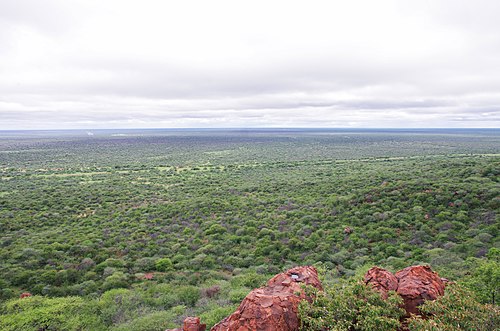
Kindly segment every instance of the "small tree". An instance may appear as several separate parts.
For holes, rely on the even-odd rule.
[[[487,259],[476,260],[477,265],[474,265],[474,270],[471,276],[465,280],[464,284],[476,293],[480,302],[495,304],[499,302],[500,276],[500,249],[495,248],[491,248],[487,255]]]
[[[457,284],[449,284],[446,288],[445,295],[434,301],[426,301],[419,309],[426,315],[425,319],[414,315],[409,321],[409,331],[455,331],[459,330],[474,331],[491,331],[500,329],[500,310],[498,306],[481,304],[477,301],[475,296],[472,292]]]
[[[160,258],[162,259],[158,259],[155,264],[156,266],[156,270],[164,272],[168,271],[173,270],[173,264],[170,258]]]

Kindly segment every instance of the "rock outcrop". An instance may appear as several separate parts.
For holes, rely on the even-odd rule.
[[[273,331],[290,331],[299,329],[298,310],[298,305],[301,300],[305,299],[305,295],[301,285],[311,285],[319,289],[322,289],[315,267],[305,266],[307,267],[297,267],[277,275],[270,279],[265,287],[259,288],[252,291],[248,294],[234,313],[214,326],[210,331],[248,331],[252,330]]]
[[[419,314],[418,306],[422,304],[427,300],[434,300],[444,294],[445,282],[439,277],[437,273],[433,272],[429,266],[411,266],[399,271],[394,275],[386,270],[378,267],[371,268],[365,275],[364,281],[380,292],[383,297],[387,298],[388,291],[392,290],[397,292],[404,300],[404,308],[408,316],[411,314]]]
[[[445,284],[438,275],[437,273],[433,272],[429,266],[412,266],[397,272],[395,275],[398,280],[398,284],[397,293],[404,299],[404,307],[408,314],[419,314],[418,306],[424,303],[425,300],[435,300],[440,296],[444,295]]]
[[[211,328],[211,331],[294,331],[299,329],[298,306],[301,300],[307,299],[301,285],[311,285],[322,291],[322,286],[315,268],[309,266],[293,268],[270,279],[265,286],[251,291],[245,298],[235,312]],[[412,266],[399,271],[395,275],[384,269],[377,267],[371,268],[365,275],[364,280],[365,284],[370,285],[382,294],[382,298],[387,298],[389,291],[396,291],[403,299],[407,317],[411,314],[419,314],[418,306],[426,300],[434,300],[444,294],[445,281],[441,278],[427,266]],[[183,328],[175,329],[170,331],[205,331],[206,325],[201,323],[199,317],[189,317],[184,320]]]

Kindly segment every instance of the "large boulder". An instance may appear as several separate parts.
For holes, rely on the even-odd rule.
[[[313,267],[307,266],[293,268],[270,279],[265,287],[259,288],[252,291],[248,294],[234,313],[214,326],[210,331],[248,331],[252,330],[271,331],[290,331],[299,329],[298,309],[298,305],[300,301],[306,298],[301,285],[311,285],[321,290],[323,289],[318,277],[317,270]]]
[[[397,272],[395,276],[398,280],[398,284],[397,293],[404,299],[404,307],[408,314],[419,314],[418,306],[424,303],[425,300],[435,300],[440,296],[444,295],[445,284],[435,271],[434,273],[429,266],[411,266]]]
[[[387,293],[391,290],[395,291],[401,296],[404,301],[404,308],[407,313],[407,317],[411,314],[419,314],[418,306],[424,303],[425,300],[434,300],[444,294],[445,282],[439,277],[437,273],[433,272],[429,266],[411,266],[399,271],[394,275],[387,270],[377,267],[371,268],[365,275],[364,281],[380,292],[383,297],[387,299]]]

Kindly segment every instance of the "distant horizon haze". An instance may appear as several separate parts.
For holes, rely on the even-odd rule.
[[[29,132],[52,133],[65,132],[78,133],[91,136],[95,133],[109,133],[132,132],[136,133],[145,132],[236,132],[264,132],[268,133],[277,132],[334,132],[345,133],[354,132],[359,133],[368,132],[447,132],[475,132],[479,131],[492,132],[496,132],[500,133],[500,128],[434,128],[430,127],[410,128],[401,127],[395,128],[372,128],[354,127],[350,128],[340,127],[309,127],[305,128],[301,127],[236,127],[226,128],[222,127],[216,128],[203,128],[198,128],[93,128],[71,129],[12,129],[8,130],[0,129],[0,133],[18,133]]]

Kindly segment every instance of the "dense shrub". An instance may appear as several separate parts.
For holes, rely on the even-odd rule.
[[[232,305],[234,306],[219,307],[215,307],[207,311],[200,315],[201,321],[207,325],[207,329],[209,329],[214,325],[233,313],[233,312],[236,308],[236,306]]]
[[[94,303],[79,297],[49,298],[38,296],[31,297],[22,299],[16,299],[6,302],[2,307],[2,315],[0,319],[0,330],[7,331],[59,330],[77,331],[84,330],[106,330],[105,326],[100,317],[98,306]]]
[[[157,311],[141,316],[130,321],[122,324],[120,324],[111,328],[112,331],[127,331],[131,330],[136,331],[163,331],[168,328],[173,328],[178,326],[173,321],[175,317],[174,312],[170,311]]]
[[[397,329],[400,324],[400,318],[404,315],[404,311],[398,306],[402,303],[402,299],[394,292],[390,293],[388,299],[384,300],[379,293],[369,287],[365,286],[363,282],[340,283],[326,288],[323,293],[311,287],[306,290],[308,296],[313,298],[311,302],[306,301],[302,301],[299,306],[299,315],[301,322],[301,330],[314,330],[321,331],[325,330],[342,331],[392,331]]]
[[[164,272],[167,271],[173,270],[173,264],[170,258],[163,258],[156,260],[155,264],[156,268],[156,270]]]
[[[409,331],[456,331],[460,330],[469,331],[492,331],[500,329],[500,307],[493,305],[487,305],[479,303],[475,295],[463,287],[456,284],[451,284],[446,287],[445,295],[434,301],[426,301],[424,305],[420,306],[420,310],[425,313],[425,318],[413,317],[409,322]]]

